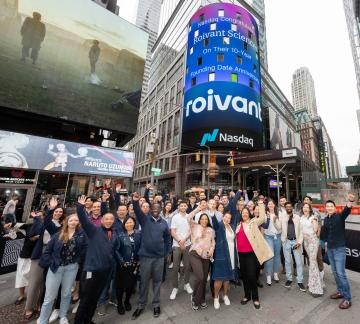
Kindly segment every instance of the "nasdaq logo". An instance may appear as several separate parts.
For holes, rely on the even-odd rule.
[[[205,146],[207,141],[212,142],[214,142],[216,138],[219,131],[219,129],[214,129],[212,133],[213,134],[208,133],[204,134],[202,140],[200,144],[200,146]]]

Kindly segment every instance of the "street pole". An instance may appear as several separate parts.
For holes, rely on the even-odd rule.
[[[208,185],[207,200],[209,201],[210,184],[210,147],[206,147],[208,148],[208,180],[207,178]]]
[[[280,202],[279,204],[280,199],[280,195],[279,180],[279,168],[278,164],[276,164],[276,168],[277,184],[277,192],[278,202],[278,206],[280,206]]]

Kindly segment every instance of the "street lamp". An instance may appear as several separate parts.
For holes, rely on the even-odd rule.
[[[210,147],[206,145],[202,145],[205,146],[208,150],[208,166],[207,181],[208,187],[207,196],[207,200],[209,200],[210,184]],[[200,146],[200,143],[196,143],[199,144]]]

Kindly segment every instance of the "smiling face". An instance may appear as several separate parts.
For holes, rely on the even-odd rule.
[[[202,215],[199,220],[199,224],[203,227],[204,227],[204,228],[208,226],[209,222],[208,220],[208,216],[206,215]]]
[[[207,208],[207,202],[204,200],[203,199],[200,203],[200,205],[199,205],[202,210],[205,211]]]
[[[287,204],[285,205],[285,209],[288,215],[289,213],[291,216],[293,209],[293,208],[292,204]]]
[[[114,215],[110,213],[105,213],[107,214],[103,215],[101,222],[103,226],[107,229],[110,229],[113,224],[114,224]]]
[[[158,204],[153,204],[152,206],[151,213],[154,218],[158,218],[159,215],[161,210],[161,206]]]
[[[165,210],[168,212],[170,212],[172,208],[172,204],[171,203],[167,203],[165,206]],[[185,205],[186,207],[185,212],[187,208],[187,207],[186,203]]]
[[[242,220],[246,222],[246,221],[250,219],[250,214],[247,208],[244,208],[241,214]]]
[[[217,208],[218,211],[223,214],[225,209],[223,204],[219,204]]]
[[[227,213],[225,213],[222,219],[223,223],[226,225],[230,224],[232,218],[231,214]]]
[[[222,203],[225,205],[227,205],[229,201],[228,198],[228,196],[222,196]]]
[[[251,199],[247,204],[247,206],[246,207],[252,212],[254,208],[255,205],[253,201]]]
[[[308,203],[304,203],[304,205],[302,207],[302,213],[305,215],[309,215],[310,211],[310,205]]]
[[[68,223],[67,221],[68,227],[69,229],[73,229],[77,227],[79,223],[79,219],[77,215],[73,215],[75,216],[72,216],[68,218]]]
[[[269,201],[267,205],[268,208],[270,212],[273,212],[275,207],[275,205],[273,201]]]
[[[91,198],[87,198],[85,202],[85,208],[88,210],[92,208],[93,204],[93,202]]]
[[[259,206],[256,206],[254,209],[254,215],[255,217],[259,217],[260,213],[260,209]]]
[[[94,202],[92,208],[92,213],[93,217],[97,218],[98,217],[100,216],[101,210],[101,203],[99,202]]]
[[[199,196],[200,200],[202,199],[206,199],[206,196],[204,192],[201,192]]]
[[[179,212],[183,214],[186,213],[187,207],[187,206],[186,202],[181,202],[179,205],[179,209],[178,207]],[[171,205],[170,203],[166,205],[170,205],[170,207],[169,211],[171,211]]]
[[[148,203],[146,202],[144,202],[141,206],[141,210],[146,214],[150,211],[150,208]]]
[[[327,202],[325,206],[326,213],[330,214],[331,215],[335,213],[336,211],[336,206],[331,202]]]
[[[133,231],[135,226],[135,223],[133,219],[132,218],[128,218],[125,223],[124,225],[126,230],[129,232]]]
[[[63,209],[61,208],[56,208],[53,214],[53,219],[58,220],[60,219],[63,214]]]
[[[120,205],[117,210],[117,214],[118,218],[123,219],[125,218],[127,213],[127,209],[125,205]]]

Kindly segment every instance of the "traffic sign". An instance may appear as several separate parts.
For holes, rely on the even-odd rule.
[[[161,173],[162,171],[162,169],[156,168],[152,168],[151,171]]]
[[[159,172],[155,171],[154,174],[154,176],[160,176],[161,174],[161,172]],[[160,168],[160,170],[161,170],[161,169]]]

